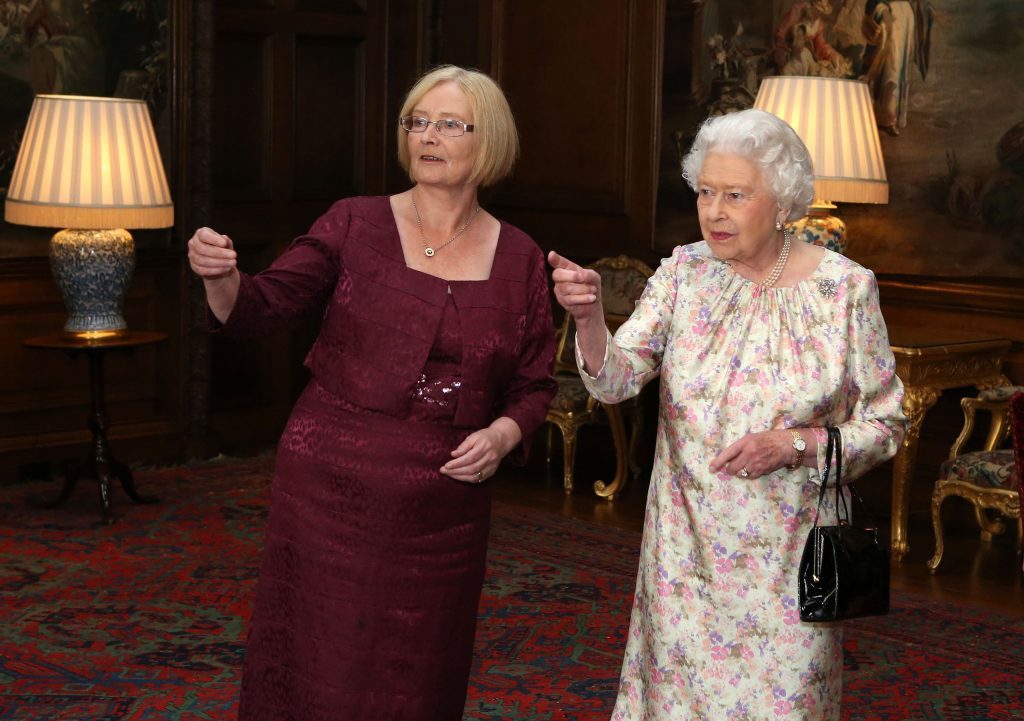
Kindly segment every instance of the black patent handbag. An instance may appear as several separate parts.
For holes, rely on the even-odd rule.
[[[889,584],[890,554],[888,546],[880,542],[877,528],[863,528],[852,525],[845,495],[841,493],[842,438],[838,428],[828,428],[828,443],[814,527],[809,531],[799,565],[799,586],[798,597],[801,622],[833,622],[860,617],[886,614],[889,609]],[[835,462],[835,497],[838,526],[818,526],[818,519],[826,492],[829,468]],[[852,494],[856,496],[856,490],[849,484]]]

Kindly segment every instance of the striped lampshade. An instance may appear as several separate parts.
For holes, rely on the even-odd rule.
[[[99,229],[163,228],[173,226],[173,206],[147,106],[143,101],[102,97],[39,95],[34,100],[6,198],[5,217],[10,223],[56,228]]]
[[[775,76],[762,79],[754,106],[778,116],[793,128],[810,150],[814,170],[816,196],[821,199],[859,203],[888,203],[888,184],[869,89],[865,82],[836,78],[797,76]]]

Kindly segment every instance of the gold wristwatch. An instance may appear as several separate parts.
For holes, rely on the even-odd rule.
[[[806,442],[800,433],[797,430],[789,429],[793,437],[792,446],[796,452],[796,459],[794,463],[786,466],[790,470],[794,470],[802,466],[805,458]]]

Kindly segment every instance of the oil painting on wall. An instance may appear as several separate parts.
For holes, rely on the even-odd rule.
[[[24,128],[35,94],[93,95],[143,98],[147,100],[156,121],[166,103],[167,77],[168,0],[0,0],[0,199],[10,179]],[[19,240],[42,232],[1,224],[4,238],[0,251],[4,256],[19,252]]]
[[[750,106],[761,77],[780,74],[823,75],[862,79],[870,83],[890,187],[890,202],[882,206],[844,204],[837,212],[848,222],[849,256],[880,273],[900,273],[953,277],[1024,277],[1024,4],[1016,0],[782,0],[755,4],[740,0],[700,0],[694,17],[693,68],[690,92],[702,116]]]

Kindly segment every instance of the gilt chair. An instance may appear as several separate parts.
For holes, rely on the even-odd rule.
[[[980,531],[981,540],[987,542],[1006,531],[1006,521],[1016,522],[1017,530],[1017,551],[1021,553],[1024,534],[1020,488],[1021,477],[1015,462],[1015,448],[1003,447],[1010,433],[1011,400],[1020,412],[1023,386],[1002,386],[981,391],[977,397],[962,398],[961,405],[964,415],[964,427],[951,448],[948,459],[940,466],[940,479],[935,483],[930,506],[935,539],[935,553],[926,565],[934,573],[941,562],[944,548],[941,508],[944,501],[951,496],[961,498],[971,503]],[[974,451],[964,451],[974,432],[977,411],[986,411],[991,415],[984,448]]]
[[[640,396],[618,404],[603,404],[589,395],[578,373],[575,357],[575,326],[571,315],[566,313],[559,330],[555,364],[555,376],[558,383],[558,391],[548,410],[547,419],[552,425],[548,428],[547,461],[551,463],[553,452],[552,426],[557,426],[562,435],[563,485],[565,493],[571,493],[574,486],[574,469],[578,430],[587,424],[606,423],[610,429],[616,453],[616,472],[612,482],[596,481],[594,485],[596,494],[611,501],[625,484],[628,474],[639,475],[640,465],[636,458],[636,450],[642,429],[642,417]],[[607,325],[613,333],[631,314],[653,271],[648,265],[637,259],[621,255],[600,259],[589,266],[600,274],[602,281],[602,301]],[[631,419],[630,439],[626,440],[625,414]]]

